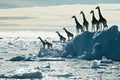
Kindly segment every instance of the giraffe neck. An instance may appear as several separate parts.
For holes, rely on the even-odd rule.
[[[100,19],[102,16],[100,9],[101,8],[98,8],[98,12]]]
[[[59,32],[58,31],[58,35],[61,36]]]
[[[77,25],[78,23],[78,21],[76,17],[74,18],[76,23]]]
[[[69,32],[65,29],[64,29],[67,34]]]
[[[83,17],[83,20],[86,21],[86,19],[84,13],[82,13]]]
[[[41,42],[45,42],[41,39],[40,37]]]
[[[92,19],[95,19],[94,12],[91,14],[93,14]]]

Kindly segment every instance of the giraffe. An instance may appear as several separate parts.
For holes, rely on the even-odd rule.
[[[38,37],[38,40],[39,38],[42,43],[44,49],[45,49],[46,43],[44,40],[43,41],[41,37]]]
[[[106,29],[108,27],[107,22],[107,20],[103,17],[101,13],[99,5],[98,7],[97,5],[96,9],[98,9],[99,19],[99,25],[102,30],[102,23],[103,25],[103,31],[105,27]]]
[[[92,14],[92,22],[91,20],[92,24],[92,31],[95,31],[95,26],[97,31],[98,31],[99,27],[99,22],[95,17],[94,12],[95,11],[91,10],[90,14]]]
[[[66,32],[68,39],[69,42],[70,40],[70,36],[73,40],[73,36],[75,36],[65,28],[62,29]]]
[[[82,11],[79,13],[83,15],[83,25],[86,29],[88,32],[88,28],[89,24],[85,17],[85,15],[83,11]]]
[[[71,17],[75,19],[76,27],[76,32],[78,35],[79,32],[79,28],[81,31],[81,33],[84,32],[83,26],[79,23],[76,17],[77,16],[73,16]]]
[[[52,50],[52,43],[51,43],[46,40],[45,39],[46,44],[49,50],[51,48]]]
[[[59,37],[61,42],[66,42],[66,38],[61,35],[57,30],[56,33],[57,33]]]

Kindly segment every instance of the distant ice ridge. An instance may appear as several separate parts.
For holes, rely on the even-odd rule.
[[[102,56],[104,56],[108,59],[116,60],[120,60],[120,32],[118,30],[118,26],[115,25],[113,26],[108,29],[101,31],[95,32],[91,32],[87,31],[77,36],[76,36],[74,40],[68,43],[67,44],[65,48],[65,52],[64,50],[62,57],[66,57],[65,58],[69,56],[70,54],[73,57],[78,57],[78,55],[80,59],[85,59],[89,60],[96,59],[102,59]]]

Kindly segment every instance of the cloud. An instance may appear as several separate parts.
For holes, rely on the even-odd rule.
[[[25,17],[0,17],[0,20],[22,20],[29,19],[33,19],[35,18]]]
[[[4,3],[0,3],[0,8],[4,9],[11,8],[15,8],[19,6],[15,5],[9,4]]]
[[[15,8],[28,7],[32,7],[39,6],[37,7],[46,6],[53,6],[64,5],[68,5],[83,4],[92,4],[107,3],[120,3],[120,0],[91,0],[93,1],[87,0],[51,0],[53,1],[49,0],[0,0],[0,8]]]

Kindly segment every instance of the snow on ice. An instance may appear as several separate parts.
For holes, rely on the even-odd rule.
[[[30,78],[28,79],[33,78],[39,78],[37,79],[42,78],[42,73],[36,70],[24,68],[22,68],[20,69],[9,72],[5,74],[0,75],[1,78],[10,78],[21,79],[25,79]]]

